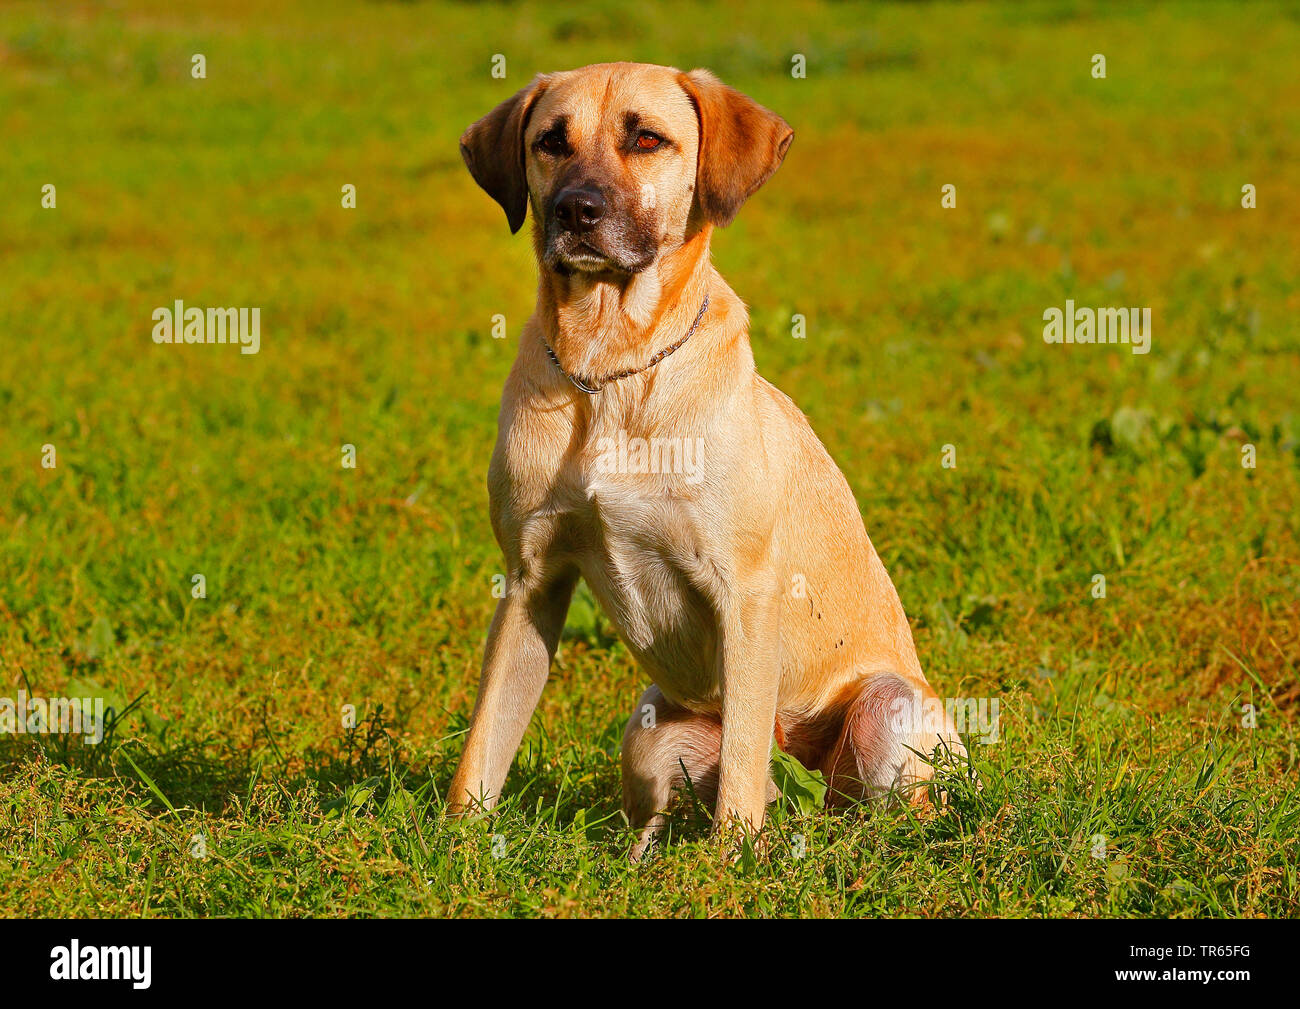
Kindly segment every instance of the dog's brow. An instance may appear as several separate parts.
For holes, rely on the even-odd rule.
[[[553,118],[544,126],[539,129],[536,135],[540,137],[545,134],[557,129],[564,129],[567,127],[568,117],[566,114],[558,114]]]
[[[626,112],[624,117],[625,125],[629,132],[643,127],[658,129],[659,127],[648,117],[639,112],[630,110]]]
[[[629,110],[624,115],[624,122],[626,131],[629,135],[634,134],[643,129],[650,130],[661,135],[665,134],[665,129],[653,120],[636,111]]]

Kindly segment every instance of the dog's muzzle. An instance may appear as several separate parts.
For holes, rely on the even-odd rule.
[[[605,195],[594,185],[581,185],[563,188],[552,198],[547,228],[546,265],[562,273],[585,272],[602,273],[611,271],[634,275],[647,268],[654,260],[655,248],[638,235],[637,228],[625,214],[616,212]]]

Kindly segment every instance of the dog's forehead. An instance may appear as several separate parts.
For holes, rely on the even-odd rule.
[[[678,81],[680,72],[674,68],[648,64],[613,63],[594,65],[548,76],[547,86],[533,113],[533,129],[540,129],[562,115],[575,133],[590,135],[609,125],[621,126],[630,114],[680,129],[692,127],[696,124],[694,106]]]

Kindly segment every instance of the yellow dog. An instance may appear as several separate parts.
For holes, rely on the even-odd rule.
[[[849,486],[795,404],[755,372],[745,306],[710,263],[710,239],[780,166],[794,136],[786,121],[704,72],[619,62],[541,76],[465,131],[460,148],[474,180],[504,208],[511,230],[518,231],[531,204],[540,293],[504,391],[489,479],[492,523],[506,562],[507,588],[491,624],[471,728],[450,795],[453,812],[494,803],[543,689],[576,581],[584,578],[653,684],[636,703],[623,740],[624,809],[637,834],[634,856],[644,851],[684,773],[705,801],[716,801],[716,822],[759,827],[774,791],[768,771],[773,737],[804,765],[824,771],[838,801],[888,795],[933,773],[922,757],[942,745],[963,753],[951,716],[918,719],[916,706],[941,707],[922,673],[901,601],[869,540]]]

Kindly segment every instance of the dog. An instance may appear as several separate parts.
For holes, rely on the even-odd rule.
[[[755,372],[745,306],[710,263],[710,239],[780,167],[794,135],[783,119],[704,71],[615,62],[540,76],[466,130],[459,147],[472,178],[503,208],[512,234],[521,228],[531,206],[540,291],[504,390],[489,478],[491,524],[506,561],[506,590],[491,622],[470,729],[448,800],[452,815],[493,806],[544,687],[576,583],[583,577],[651,683],[626,724],[621,754],[624,811],[635,834],[631,855],[639,858],[664,822],[672,792],[686,783],[715,810],[717,827],[757,832],[776,793],[769,769],[773,743],[826,777],[832,804],[891,797],[924,803],[935,750],[964,754],[955,726],[922,672],[900,598],[870,541],[848,483],[793,402]],[[681,473],[676,446],[696,447],[694,473]]]

